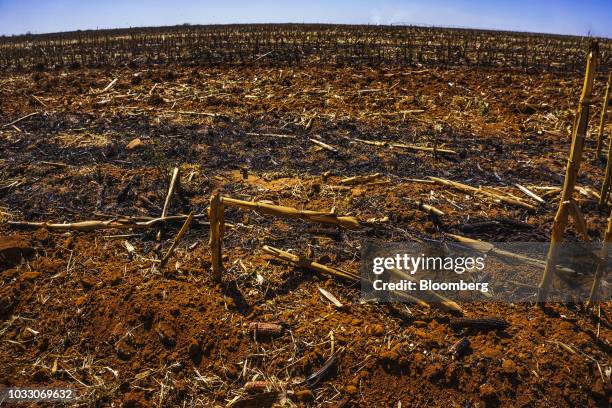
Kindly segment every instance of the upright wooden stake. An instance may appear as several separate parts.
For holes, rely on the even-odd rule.
[[[224,229],[224,213],[221,195],[217,190],[211,197],[209,209],[210,235],[209,245],[211,249],[212,257],[211,261],[212,265],[212,274],[213,280],[220,282],[223,268],[222,263],[222,241]]]
[[[602,277],[608,266],[607,260],[612,244],[612,215],[611,213],[605,233],[603,242],[600,254],[600,258],[588,300],[587,301],[587,307],[591,307],[598,299],[597,298],[599,290]]]
[[[537,302],[541,304],[546,301],[551,280],[555,272],[559,249],[559,245],[563,239],[568,220],[569,212],[578,173],[581,163],[585,137],[588,124],[589,108],[591,101],[592,90],[598,57],[598,43],[593,41],[588,54],[586,71],[581,95],[574,124],[572,143],[566,171],[560,204],[553,223],[551,234],[551,241],[547,257],[547,262],[538,287]]]
[[[596,158],[598,160],[601,153],[603,135],[607,110],[609,104],[610,94],[610,89],[612,85],[612,72],[610,72],[608,78],[604,99],[602,105],[602,109],[600,117],[600,121],[598,131],[596,153],[597,151]]]

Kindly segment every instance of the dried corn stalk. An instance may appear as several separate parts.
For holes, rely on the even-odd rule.
[[[435,147],[435,148],[419,146],[402,144],[396,143],[392,143],[391,147],[399,149],[405,149],[417,151],[423,151],[435,153],[439,153],[453,155],[457,154],[457,152],[453,150]]]
[[[604,180],[601,191],[599,204],[602,206],[606,203],[609,194],[612,177],[612,139],[609,139],[608,149],[607,162]],[[606,113],[610,98],[610,90],[612,79],[612,71],[609,76],[605,95],[600,120],[597,142],[597,158],[599,159],[604,128],[605,126]]]
[[[433,214],[439,217],[446,215],[443,211],[433,206],[427,204],[421,203],[420,203],[419,207],[423,210],[431,214]]]
[[[180,171],[178,167],[175,167],[172,176],[162,211],[161,216],[162,218],[167,216],[170,206],[171,199],[173,195],[176,186],[180,179]],[[156,237],[157,241],[160,241],[163,231],[164,230],[160,227]]]
[[[367,183],[375,181],[381,177],[381,173],[376,173],[374,174],[362,176],[356,176],[343,179],[338,183],[341,185],[355,185]]]
[[[222,261],[222,243],[224,228],[224,213],[223,204],[220,192],[216,192],[211,196],[210,205],[208,210],[210,223],[210,235],[209,244],[211,251],[212,274],[215,281],[220,281],[223,268]]]
[[[529,257],[500,249],[489,243],[454,234],[447,233],[447,235],[464,244],[471,249],[495,256],[503,260],[517,261],[538,267],[543,267],[547,266],[545,261]],[[562,267],[557,267],[556,272],[558,275],[567,277],[576,272],[570,268]]]
[[[318,140],[316,139],[310,138],[309,140],[315,144],[321,147],[334,153],[338,153],[338,150],[334,147]]]
[[[592,42],[587,59],[587,66],[581,95],[574,124],[572,143],[566,171],[560,205],[554,220],[551,235],[551,241],[547,257],[547,263],[538,288],[537,302],[542,303],[546,301],[551,280],[556,268],[559,246],[562,241],[568,221],[569,211],[568,204],[572,199],[579,169],[581,164],[585,137],[588,124],[589,108],[592,92],[593,83],[598,59],[598,43]]]
[[[177,234],[172,244],[167,253],[160,262],[160,267],[163,267],[167,262],[174,252],[180,241],[189,228],[194,215],[192,211],[188,216],[183,225]]]
[[[440,153],[452,155],[457,154],[457,152],[451,149],[424,147],[425,146],[410,145],[398,143],[394,143],[381,141],[374,141],[359,139],[354,139],[355,141],[371,145],[382,147],[386,147],[398,149],[404,149],[416,151],[422,151]]]
[[[329,212],[322,212],[307,210],[299,210],[291,207],[281,206],[260,202],[253,202],[240,200],[227,197],[222,197],[223,204],[232,205],[242,208],[254,210],[260,213],[265,214],[295,219],[302,219],[314,222],[336,225],[348,229],[355,230],[359,228],[359,222],[355,217],[343,216],[338,216]]]
[[[301,256],[295,255],[273,247],[267,246],[263,246],[263,251],[293,265],[316,271],[325,274],[349,280],[353,282],[358,282],[361,278],[357,275],[353,273],[330,267],[323,265]],[[398,298],[404,301],[415,303],[423,307],[428,308],[429,304],[414,296],[403,292],[394,292],[394,295]]]
[[[425,292],[431,297],[436,299],[436,304],[442,309],[454,313],[463,314],[463,309],[457,303],[434,291],[427,290],[423,292]],[[418,282],[413,277],[397,269],[394,268],[389,271],[400,279],[408,280],[414,282]],[[400,292],[394,292],[395,294]]]
[[[353,273],[326,266],[297,255],[292,254],[282,250],[265,245],[263,248],[264,252],[300,267],[304,267],[325,274],[347,279],[355,282],[359,281],[360,277]]]
[[[447,186],[463,192],[467,194],[475,196],[480,195],[484,195],[507,204],[519,206],[531,210],[535,210],[535,206],[522,201],[520,199],[489,190],[491,189],[478,188],[454,181],[444,179],[430,176],[431,179],[440,185]]]
[[[513,184],[521,191],[541,204],[545,204],[545,200],[527,188],[517,183]]]
[[[603,134],[604,129],[607,110],[609,104],[610,96],[610,89],[612,85],[612,72],[610,72],[608,78],[604,99],[602,105],[602,109],[600,117],[600,121],[598,130],[596,152],[596,158],[599,159],[601,153]],[[610,156],[608,156],[608,168],[610,165]],[[612,143],[608,143],[612,146]],[[609,172],[607,170],[606,174]]]
[[[601,281],[602,277],[608,266],[607,261],[612,243],[612,215],[611,213],[608,223],[607,228],[605,232],[603,243],[600,254],[600,260],[599,260],[594,279],[587,302],[587,307],[591,307],[598,299],[597,299],[600,288]]]
[[[150,219],[147,217],[133,217],[110,220],[92,220],[69,223],[30,222],[24,221],[8,221],[8,225],[21,228],[35,228],[33,229],[43,228],[52,231],[64,232],[67,231],[92,231],[100,229],[145,229],[163,223],[188,219],[188,215],[175,215]],[[208,216],[205,214],[198,214],[193,216],[194,219],[200,219]]]

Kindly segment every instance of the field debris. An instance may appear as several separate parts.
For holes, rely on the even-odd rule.
[[[465,193],[476,196],[485,196],[497,201],[512,205],[519,206],[530,210],[534,210],[537,208],[533,205],[525,202],[519,198],[488,189],[484,187],[477,188],[469,185],[458,182],[435,177],[430,176],[430,179],[441,185],[447,186]]]
[[[334,147],[319,140],[318,139],[310,138],[309,140],[313,143],[317,145],[322,148],[337,154],[338,152],[338,150]]]
[[[338,308],[343,308],[344,306],[335,296],[328,291],[320,287],[318,287],[319,292],[328,300],[335,306]]]
[[[489,329],[497,329],[502,330],[506,329],[509,325],[507,321],[502,318],[496,317],[481,317],[479,318],[456,318],[452,319],[450,323],[453,328],[473,328],[486,330]]]
[[[290,253],[270,246],[265,246],[261,249],[266,253],[285,261],[293,264],[296,266],[301,267],[325,274],[349,280],[350,281],[356,282],[360,279],[357,274],[326,266],[317,262],[315,262],[304,257],[296,255]]]
[[[452,345],[449,349],[449,354],[453,355],[453,359],[459,359],[464,352],[468,349],[470,345],[470,341],[467,337],[463,337]]]
[[[378,180],[383,176],[379,173],[375,173],[375,174],[363,176],[356,176],[342,179],[339,182],[340,185],[354,185],[370,183]]]
[[[279,324],[259,322],[253,322],[249,324],[249,331],[256,337],[271,337],[280,336],[284,332],[284,328]]]
[[[343,228],[355,230],[359,228],[359,222],[355,217],[347,216],[338,216],[332,212],[326,212],[306,210],[299,210],[291,207],[276,205],[264,202],[250,202],[226,197],[222,197],[223,204],[236,206],[245,209],[255,210],[260,213],[270,215],[289,218],[298,218],[310,221],[315,222],[337,225]]]
[[[535,200],[541,204],[543,204],[547,202],[542,198],[527,188],[517,183],[513,184],[520,190],[528,196]]]
[[[179,231],[175,237],[170,248],[169,247],[168,251],[160,261],[160,267],[164,266],[173,254],[182,238],[186,233],[189,228],[194,217],[193,212],[190,212],[187,218]]]
[[[330,374],[335,367],[338,362],[338,360],[342,354],[343,350],[344,349],[340,349],[330,357],[327,360],[320,368],[305,379],[304,383],[308,384],[311,386],[313,386]]]
[[[18,228],[39,229],[45,229],[51,231],[56,231],[60,232],[64,231],[91,231],[103,229],[144,229],[159,225],[161,224],[186,220],[190,216],[186,215],[176,215],[157,218],[145,217],[138,217],[134,218],[128,217],[112,220],[92,220],[69,223],[30,222],[24,221],[8,221],[8,225]],[[207,217],[207,214],[196,214],[191,218],[198,219]]]
[[[250,393],[256,393],[263,392],[267,390],[271,387],[270,383],[266,381],[248,381],[244,386],[245,391],[246,391]]]

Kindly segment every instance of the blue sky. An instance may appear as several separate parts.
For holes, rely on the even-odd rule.
[[[585,35],[589,33],[597,36],[612,37],[612,0],[428,0],[384,0],[380,1],[346,0],[311,0],[307,1],[273,0],[258,1],[238,0],[234,1],[182,0],[165,1],[151,0],[0,0],[0,34],[40,33],[84,29],[169,25],[186,23],[203,24],[290,22],[307,22],[365,24],[413,23],[439,25]]]

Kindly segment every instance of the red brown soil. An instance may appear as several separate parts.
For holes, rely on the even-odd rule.
[[[255,380],[269,380],[272,390],[287,391],[287,405],[384,407],[393,406],[478,406],[608,406],[610,399],[610,304],[601,304],[600,318],[578,305],[552,305],[544,310],[529,304],[463,304],[468,316],[498,315],[511,323],[506,330],[457,332],[450,327],[448,313],[411,306],[360,303],[358,287],[276,261],[260,250],[266,244],[310,255],[322,263],[357,271],[362,238],[401,241],[426,236],[442,239],[446,231],[492,241],[546,241],[557,200],[531,211],[462,195],[438,186],[408,182],[407,178],[443,177],[477,186],[561,185],[569,145],[569,131],[582,80],[577,74],[527,74],[516,71],[313,68],[186,69],[177,67],[134,72],[128,69],[58,71],[0,75],[0,124],[37,110],[42,113],[0,130],[0,261],[0,383],[11,386],[69,386],[77,389],[83,406],[224,406],[245,396],[244,383]],[[124,239],[109,236],[132,231],[69,232],[17,231],[4,221],[17,220],[65,222],[130,215],[159,216],[159,209],[147,208],[138,197],[144,195],[158,207],[163,206],[170,168],[181,165],[183,181],[169,213],[204,212],[211,192],[219,187],[230,197],[271,201],[300,208],[329,209],[366,219],[388,217],[390,221],[351,232],[227,208],[224,259],[226,270],[222,285],[211,282],[207,223],[196,221],[163,274],[150,261],[166,251],[178,226],[168,227],[160,251],[153,230]],[[351,141],[356,138],[443,146],[461,152],[458,158],[432,157],[430,153],[398,152]],[[603,163],[595,159],[590,135],[578,184],[600,190]],[[591,198],[578,197],[593,239],[601,239],[607,215]],[[393,184],[332,190],[341,177],[382,172]],[[287,328],[279,338],[254,339],[247,327],[253,321],[282,323]],[[465,233],[462,224],[508,218],[524,221],[527,228],[504,222],[494,228]],[[313,386],[302,383],[331,357],[333,348],[342,351],[335,365]],[[472,344],[462,357],[453,361],[447,348],[466,335]],[[440,223],[418,209],[420,199],[447,213]],[[316,289],[323,286],[348,307],[336,310]],[[340,151],[338,156],[307,141],[317,136]],[[295,134],[294,140],[246,133]],[[120,80],[109,93],[97,95],[114,77]],[[597,81],[595,98],[601,99],[603,75]],[[143,146],[130,150],[125,147],[137,137]],[[136,248],[131,256],[122,242],[126,239]],[[216,117],[179,112],[214,112]],[[239,169],[248,168],[249,178],[242,180]],[[326,182],[320,178],[325,170],[333,174]],[[256,398],[252,406],[264,406],[264,399]],[[578,235],[571,226],[569,240]]]

